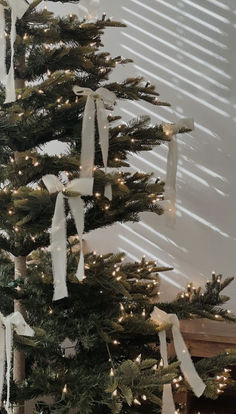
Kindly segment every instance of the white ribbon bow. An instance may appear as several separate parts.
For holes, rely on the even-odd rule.
[[[105,88],[99,88],[95,91],[89,88],[83,88],[78,86],[74,86],[73,90],[76,95],[81,96],[87,96],[87,100],[84,113],[82,129],[81,160],[81,177],[92,177],[93,175],[95,148],[95,114],[97,109],[97,121],[99,133],[99,140],[101,147],[103,162],[105,169],[105,173],[107,173],[108,156],[109,146],[109,122],[106,114],[105,103],[112,105],[114,105],[116,100],[116,95]],[[105,186],[105,191],[104,196],[111,200],[112,198],[112,189],[110,184]]]
[[[6,98],[5,103],[9,103],[16,100],[15,84],[14,73],[14,45],[16,38],[16,23],[17,19],[21,19],[27,10],[29,5],[25,0],[6,0],[9,9],[11,9],[11,31],[10,35],[11,51],[11,63],[10,68],[8,74],[6,72],[6,49],[5,26],[5,18],[4,11],[5,7],[2,5],[0,5],[0,58],[1,62],[0,67],[0,79],[4,81],[6,77]]]
[[[34,335],[34,331],[25,321],[21,313],[19,312],[15,312],[6,317],[4,317],[0,312],[0,402],[2,402],[2,397],[3,387],[5,372],[5,358],[7,362],[6,378],[7,384],[7,398],[5,408],[8,414],[13,413],[9,407],[10,393],[10,383],[11,365],[12,359],[13,337],[13,329],[15,329],[18,335],[33,337]]]
[[[199,397],[203,394],[206,386],[202,380],[199,376],[197,372],[190,356],[188,349],[185,344],[184,340],[180,331],[178,318],[176,314],[168,314],[156,307],[155,306],[151,316],[152,320],[159,325],[165,325],[172,324],[172,330],[173,340],[177,357],[180,362],[180,367],[187,382],[188,382],[196,396]],[[175,414],[175,406],[172,391],[171,384],[165,384],[163,388],[162,414]],[[163,359],[164,367],[168,366],[167,344],[166,339],[166,330],[158,331],[160,342],[160,351],[162,359]]]
[[[191,118],[185,118],[180,120],[176,124],[162,123],[163,131],[170,139],[168,145],[169,149],[168,154],[167,169],[167,173],[165,187],[165,192],[166,198],[169,202],[166,213],[167,222],[172,228],[175,224],[176,218],[176,180],[178,161],[178,146],[176,138],[174,136],[183,128],[194,130],[194,120]]]
[[[67,261],[66,248],[66,218],[64,204],[64,196],[63,191],[65,190],[79,193],[80,195],[73,197],[68,197],[68,200],[72,215],[74,219],[80,242],[80,257],[76,275],[81,282],[84,278],[84,258],[82,241],[82,237],[84,229],[84,203],[81,197],[83,195],[93,195],[93,178],[86,178],[74,179],[65,186],[60,182],[56,176],[52,175],[45,175],[42,179],[50,194],[52,193],[58,192],[52,224],[51,237],[51,248],[54,283],[54,292],[53,301],[58,300],[68,296],[66,281],[66,265]]]

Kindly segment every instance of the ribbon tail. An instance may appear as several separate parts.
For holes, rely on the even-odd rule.
[[[203,381],[198,374],[193,363],[188,350],[186,346],[183,338],[178,326],[178,320],[173,324],[172,329],[173,339],[177,357],[181,364],[181,369],[186,380],[188,382],[196,396],[199,397],[203,394],[206,386]]]
[[[5,331],[4,327],[0,321],[0,405],[2,401],[3,386],[4,382],[5,370]]]
[[[63,298],[68,296],[68,293],[66,283],[66,219],[64,207],[64,198],[62,192],[60,192],[57,197],[54,215],[52,223],[51,240],[51,249],[53,270],[54,284],[54,293],[53,300],[55,301]]]
[[[102,153],[103,162],[105,170],[105,175],[107,172],[108,159],[109,147],[109,124],[104,105],[102,99],[98,98],[96,102],[97,108],[97,116],[99,133],[101,149]],[[104,194],[104,196],[110,200],[112,200],[112,188],[111,184],[106,184]]]
[[[6,71],[6,47],[5,28],[5,19],[4,6],[0,5],[0,57],[1,55],[0,64],[0,79],[1,81],[5,81],[7,72]]]
[[[17,16],[13,8],[11,10],[11,32],[10,36],[11,50],[11,63],[9,71],[7,75],[6,96],[5,104],[6,103],[14,102],[16,99],[15,83],[14,74],[14,45],[16,38],[16,24]]]
[[[168,201],[166,210],[166,214],[167,224],[172,227],[174,227],[176,220],[176,180],[178,161],[178,146],[177,141],[175,136],[173,135],[169,144],[169,148],[167,166],[167,174],[165,188],[166,186],[165,196]]]
[[[104,193],[104,197],[105,197],[111,201],[112,201],[112,185],[110,184],[106,184],[105,187]]]
[[[88,96],[85,108],[82,128],[81,149],[81,170],[80,177],[86,177],[90,178],[93,177],[94,160],[95,152],[95,105],[93,96],[88,95]]]
[[[174,414],[176,413],[175,409],[175,405],[173,397],[172,388],[171,384],[164,384],[163,388],[162,403],[162,414]]]
[[[80,257],[76,275],[79,281],[83,281],[85,277],[84,264],[83,241],[82,240],[84,228],[84,203],[81,197],[77,197],[70,197],[69,202],[69,203],[71,210],[76,226],[80,243]]]
[[[13,337],[12,326],[10,320],[6,318],[5,322],[6,334],[6,349],[7,369],[6,373],[7,389],[7,397],[6,404],[5,408],[8,414],[11,414],[11,411],[9,407],[10,397],[10,379],[11,369],[12,353],[13,341]]]
[[[103,162],[105,169],[106,172],[107,168],[108,159],[109,143],[109,124],[105,109],[104,104],[101,98],[96,99],[97,113],[97,117],[99,133],[99,140],[101,147]]]
[[[171,384],[164,384],[163,388],[162,407],[162,414],[175,414],[175,405],[174,403],[172,389]],[[167,347],[166,336],[166,332],[167,331],[163,330],[158,333],[158,334],[160,342],[160,352],[163,363],[165,368],[168,367],[168,360]]]

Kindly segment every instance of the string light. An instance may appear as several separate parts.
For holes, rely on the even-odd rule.
[[[63,393],[67,393],[67,385],[65,384],[63,389]]]
[[[114,372],[113,368],[111,368],[110,372],[109,376],[110,374],[110,377],[114,377]]]
[[[113,397],[116,397],[118,393],[117,392],[117,388],[112,394]]]
[[[141,405],[141,402],[137,399],[135,398],[133,401],[134,404],[137,405]]]
[[[140,364],[142,356],[140,353],[135,360],[136,362]]]
[[[119,341],[115,340],[113,342],[114,345],[119,345],[121,343]]]
[[[146,395],[142,395],[142,398],[145,402],[147,400],[147,396]]]

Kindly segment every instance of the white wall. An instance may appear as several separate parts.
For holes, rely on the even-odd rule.
[[[106,11],[107,15],[123,21],[129,26],[125,29],[109,29],[104,37],[105,49],[110,51],[113,56],[121,55],[133,58],[135,63],[121,70],[117,70],[115,78],[119,80],[132,74],[144,76],[156,85],[162,99],[171,103],[173,108],[157,108],[141,102],[135,103],[120,102],[120,109],[125,121],[139,114],[150,114],[153,122],[176,121],[180,117],[191,116],[195,118],[196,128],[193,133],[178,137],[180,154],[177,194],[178,204],[178,214],[176,229],[167,228],[164,217],[159,218],[152,214],[144,214],[139,224],[116,225],[109,229],[91,233],[88,237],[89,245],[101,252],[119,250],[125,251],[131,259],[138,258],[144,254],[148,257],[158,259],[161,264],[173,265],[175,270],[162,276],[162,299],[169,299],[181,288],[191,281],[201,286],[211,275],[211,271],[221,272],[226,276],[234,276],[236,251],[236,223],[235,219],[236,205],[235,179],[236,144],[234,131],[236,118],[235,56],[236,4],[234,0],[179,0],[101,0],[100,13]],[[156,176],[165,177],[167,148],[163,146],[148,154],[141,154],[130,161],[135,169],[155,172]],[[235,296],[236,282],[227,291],[232,298],[230,308],[236,310]],[[73,6],[73,10],[78,10],[78,6]]]

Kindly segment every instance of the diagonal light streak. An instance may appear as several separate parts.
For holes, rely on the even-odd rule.
[[[212,11],[212,10],[206,8],[200,5],[195,2],[188,0],[180,0],[184,3],[190,5],[190,6],[199,10],[213,17],[214,18],[219,20],[224,23],[229,24],[230,22],[228,19],[221,15]]]
[[[182,94],[187,96],[193,100],[201,104],[223,116],[229,118],[230,116],[228,113],[217,107],[200,98],[193,94],[183,89],[168,81],[141,67],[137,65],[134,65],[138,70],[154,78],[163,83],[176,90]]]
[[[122,35],[131,40],[151,51],[156,54],[163,57],[168,60],[186,70],[206,80],[210,83],[225,90],[229,90],[229,87],[208,76],[204,73],[197,70],[189,66],[167,54],[166,54],[144,42],[143,42],[135,37],[125,32],[121,32]]]
[[[137,56],[141,59],[157,67],[162,70],[163,70],[176,78],[177,78],[184,82],[189,84],[202,92],[206,93],[207,94],[216,100],[217,100],[224,104],[229,104],[229,100],[228,100],[209,90],[205,87],[192,81],[187,78],[182,76],[175,71],[173,71],[166,66],[161,65],[145,56],[144,55],[125,45],[120,44],[122,47]]]
[[[119,234],[119,238],[136,249],[142,252],[142,254],[145,254],[150,257],[154,260],[157,260],[157,258],[147,250],[135,243],[126,237],[122,235]],[[185,287],[183,286],[182,286],[178,283],[168,277],[162,273],[161,274],[160,272],[159,277],[165,280],[174,286],[180,289],[182,289]],[[170,265],[168,264],[162,260],[158,259],[158,263],[159,263],[164,266],[168,267]],[[180,273],[182,277],[182,275],[183,274],[176,270],[175,269],[175,273]]]
[[[227,47],[224,43],[220,42],[215,39],[208,36],[200,31],[198,31],[187,25],[182,22],[179,22],[175,19],[159,11],[156,11],[156,15],[157,14],[162,18],[168,21],[176,27],[177,25],[181,30],[185,30],[219,47],[223,49],[227,49]],[[171,30],[166,27],[161,25],[156,22],[145,17],[141,14],[134,11],[133,10],[123,6],[122,9],[129,13],[158,28],[162,31],[182,40],[187,40],[182,36],[178,35],[175,31]],[[198,44],[194,42],[194,43],[197,47]]]
[[[231,76],[226,73],[225,71],[221,70],[218,66],[214,65],[213,65],[207,61],[200,58],[195,55],[188,52],[174,45],[155,35],[150,32],[147,31],[140,27],[125,19],[122,19],[122,23],[123,22],[129,26],[153,39],[154,39],[168,47],[185,56],[207,67],[208,71],[210,69],[215,72],[228,79],[231,79]]]

